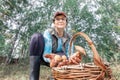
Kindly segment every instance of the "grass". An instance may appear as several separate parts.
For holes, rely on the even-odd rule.
[[[120,64],[116,64],[118,65],[115,64],[113,65],[111,65],[112,72],[114,77],[115,77],[116,80],[120,80]]]
[[[26,60],[28,61],[21,62],[18,64],[12,64],[8,65],[0,64],[0,80],[29,80],[29,63],[28,62],[30,61]],[[50,75],[50,68],[46,66],[42,65],[41,67],[40,76],[40,80],[47,80],[47,79]]]
[[[19,64],[6,65],[2,64],[0,66],[0,80],[29,80],[29,65],[28,61],[29,63],[28,59],[27,61],[20,62]],[[47,80],[47,79],[50,75],[51,69],[49,67],[45,66],[42,65],[41,67],[40,76],[40,80]],[[112,65],[111,67],[114,75],[116,79],[116,80],[120,80],[120,65]]]

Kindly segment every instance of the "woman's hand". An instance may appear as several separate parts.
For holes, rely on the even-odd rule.
[[[70,64],[69,63],[69,61],[68,61],[66,56],[64,55],[60,55],[62,56],[55,54],[51,53],[53,54],[46,54],[45,57],[50,59],[50,67],[58,67],[66,65]]]
[[[74,54],[70,56],[69,60],[69,64],[79,64],[81,61],[81,57],[79,52],[78,52],[74,53]]]
[[[75,46],[76,52],[72,55],[70,56],[69,61],[70,64],[79,64],[80,63],[82,59],[82,55],[86,55],[86,53],[83,47],[79,46]]]
[[[57,66],[58,67],[64,66],[65,65],[69,65],[69,60],[64,60],[60,62],[59,62]]]
[[[46,54],[45,57],[50,59],[50,67],[56,67],[58,63],[58,60],[54,59],[58,57],[59,56],[55,57],[57,55],[52,53],[50,54]]]

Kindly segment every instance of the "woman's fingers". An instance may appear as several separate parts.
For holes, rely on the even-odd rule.
[[[75,57],[76,62],[80,63],[81,59],[77,57]]]
[[[78,64],[78,63],[75,59],[74,57],[70,59],[70,63],[73,64]]]
[[[58,63],[56,60],[52,59],[50,62],[50,67],[56,67]]]
[[[63,60],[63,61],[58,63],[57,67],[61,67],[62,66],[70,64],[69,63],[69,61],[67,60]]]
[[[44,57],[46,58],[53,59],[55,56],[55,54],[46,54]]]
[[[80,58],[76,57],[72,57],[71,59],[70,57],[69,63],[72,64],[79,64],[81,60]]]

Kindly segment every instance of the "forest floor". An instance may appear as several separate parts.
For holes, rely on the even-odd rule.
[[[26,61],[15,64],[11,64],[9,65],[0,64],[0,80],[29,80],[29,61],[28,60]],[[50,77],[51,73],[51,69],[49,67],[42,65],[41,67],[40,76],[40,80],[49,80],[48,77]],[[116,79],[116,80],[120,80],[120,65],[111,65],[112,70],[113,74]]]

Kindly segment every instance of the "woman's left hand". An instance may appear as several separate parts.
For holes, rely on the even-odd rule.
[[[79,64],[81,61],[81,57],[79,53],[80,52],[78,52],[74,53],[74,54],[70,56],[69,61],[70,64]]]

